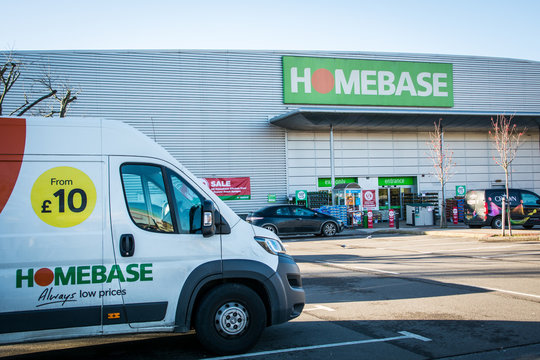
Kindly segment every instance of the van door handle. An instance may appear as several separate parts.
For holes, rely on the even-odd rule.
[[[120,238],[120,250],[121,256],[126,257],[130,257],[134,255],[135,245],[134,236],[131,234],[122,234]]]

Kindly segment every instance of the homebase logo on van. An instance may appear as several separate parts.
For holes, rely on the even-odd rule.
[[[349,59],[322,58],[283,56],[283,71],[284,103],[299,104],[360,105],[436,107],[453,107],[453,65],[446,63],[430,63],[395,61],[384,61]]]
[[[36,270],[31,268],[26,270],[20,269],[16,269],[16,288],[28,287],[32,287],[36,284],[43,287],[53,284],[56,286],[67,285],[80,285],[91,284],[110,283],[115,280],[122,282],[153,281],[151,263],[144,264],[129,264],[123,269],[118,265],[113,265],[108,268],[102,265],[94,265],[72,266],[67,268],[57,267],[53,269],[47,268],[41,268]]]

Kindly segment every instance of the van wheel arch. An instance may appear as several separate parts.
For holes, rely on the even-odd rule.
[[[247,286],[257,293],[262,300],[265,307],[267,315],[266,323],[269,327],[274,321],[272,314],[272,304],[278,301],[279,295],[268,281],[276,272],[263,263],[250,260],[224,260],[223,262],[219,261],[213,261],[199,266],[188,276],[181,290],[176,308],[175,325],[175,332],[186,332],[193,328],[194,315],[203,297],[214,288],[225,283],[237,283]]]

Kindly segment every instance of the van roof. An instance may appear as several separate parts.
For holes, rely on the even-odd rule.
[[[16,118],[8,118],[0,117],[0,124],[1,131],[6,137],[11,132],[21,131],[16,128],[24,127],[25,133],[24,155],[107,155],[140,156],[159,158],[171,162],[176,162],[168,152],[150,138],[134,128],[122,122],[100,118],[48,118],[38,117]],[[12,147],[8,149],[3,147],[2,152],[15,155],[17,150]]]

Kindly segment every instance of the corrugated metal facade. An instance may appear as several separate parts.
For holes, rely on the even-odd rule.
[[[251,177],[252,200],[230,201],[231,208],[239,212],[247,212],[267,204],[268,193],[276,193],[280,202],[298,185],[304,186],[302,177],[314,178],[326,168],[327,149],[315,150],[327,141],[317,142],[312,139],[326,134],[290,132],[287,138],[284,130],[269,124],[268,119],[297,108],[283,103],[281,56],[290,55],[386,60],[440,62],[452,62],[454,71],[454,107],[448,111],[490,111],[507,113],[522,112],[540,113],[540,63],[507,59],[434,55],[366,53],[269,51],[157,51],[40,51],[18,52],[13,55],[25,64],[21,78],[5,102],[4,115],[23,103],[24,94],[43,94],[33,80],[46,73],[82,91],[68,113],[72,116],[98,116],[125,121],[155,139],[199,177]],[[351,154],[379,175],[418,175],[425,172],[424,135],[374,134],[353,133],[337,134],[336,147],[342,149],[342,156],[338,150],[336,160],[347,166],[348,152],[362,153],[364,145],[377,150],[360,156]],[[533,184],[526,182],[523,187],[539,189],[537,138],[532,137],[525,148],[531,156],[518,160],[531,170],[519,171],[520,177],[535,179]],[[478,162],[490,162],[488,141],[485,135],[476,134],[473,141],[462,135],[450,141],[463,144],[463,148],[479,147]],[[472,175],[466,163],[472,161],[470,154],[463,154],[465,181]],[[380,153],[389,146],[395,150],[382,161]],[[480,175],[492,171],[488,164],[477,164],[488,168],[475,168]],[[415,162],[410,169],[398,169],[407,162]],[[413,152],[401,152],[399,147],[414,147]],[[363,165],[355,174],[359,176],[367,174]],[[292,187],[287,189],[287,170]],[[299,156],[302,146],[308,153]],[[399,155],[410,154],[414,159]],[[477,184],[485,181],[474,178]]]

